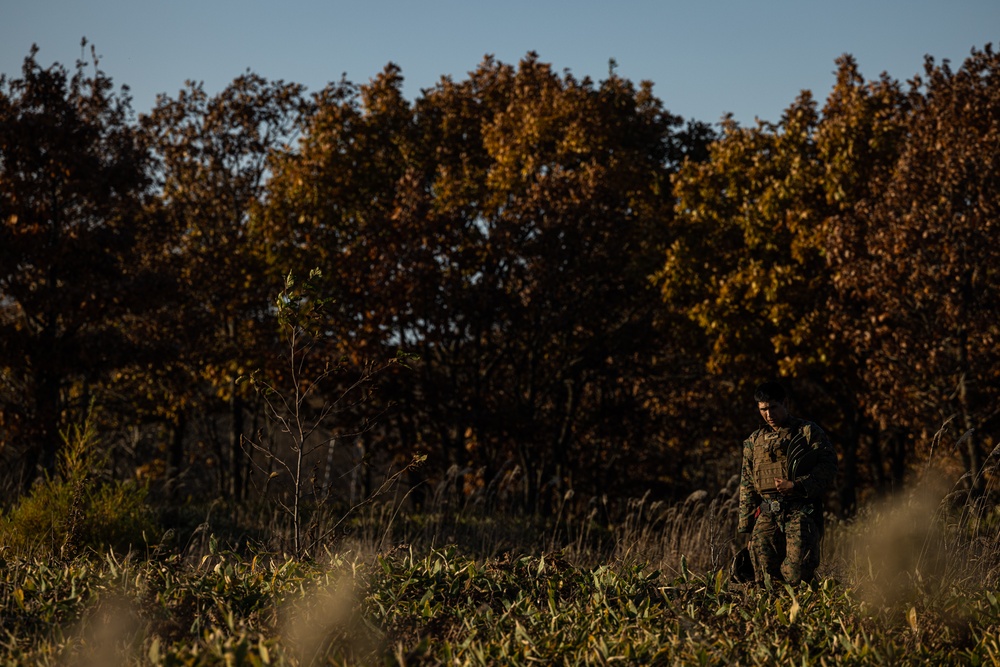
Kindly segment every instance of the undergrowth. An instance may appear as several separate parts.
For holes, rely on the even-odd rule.
[[[635,498],[616,512],[597,502],[585,513],[559,512],[549,520],[441,505],[410,515],[395,501],[368,504],[310,558],[293,558],[278,548],[288,537],[231,542],[213,530],[234,518],[220,509],[207,515],[191,536],[166,545],[136,544],[148,520],[141,489],[101,479],[90,453],[96,451],[86,430],[72,434],[60,475],[39,485],[3,519],[0,540],[0,663],[15,665],[530,665],[709,665],[817,664],[821,665],[1000,664],[1000,514],[990,476],[975,495],[965,486],[917,485],[915,491],[868,507],[849,521],[829,521],[819,579],[813,586],[745,585],[731,582],[728,567],[736,548],[734,494],[696,494],[675,505]],[[101,536],[100,526],[116,526],[120,538]],[[48,517],[32,535],[32,517]],[[993,476],[1000,448],[991,455]]]
[[[211,536],[205,554],[159,551],[123,555],[93,550],[63,560],[11,554],[0,565],[0,661],[6,664],[161,665],[529,665],[819,664],[823,665],[1000,664],[1000,544],[993,510],[985,499],[929,507],[914,495],[891,506],[872,507],[849,523],[833,522],[827,536],[823,578],[812,586],[746,585],[732,583],[723,553],[737,546],[722,533],[733,510],[728,499],[695,497],[671,507],[636,499],[623,520],[613,526],[564,520],[557,526],[518,525],[525,535],[548,537],[516,549],[478,553],[492,524],[503,545],[514,536],[514,527],[498,528],[504,518],[410,520],[397,528],[413,537],[455,538],[465,546],[388,543],[387,518],[396,514],[391,505],[357,519],[356,529],[317,559],[297,559],[267,550],[229,551]]]
[[[81,558],[56,566],[40,560],[7,560],[0,569],[0,616],[3,620],[0,654],[6,664],[304,665],[309,664],[365,665],[418,664],[498,665],[715,664],[996,664],[1000,657],[1000,601],[992,590],[951,589],[901,605],[881,606],[865,599],[857,587],[825,579],[814,587],[747,587],[731,583],[725,569],[670,577],[657,570],[618,562],[589,567],[573,566],[559,554],[478,560],[446,548],[419,553],[402,547],[376,557],[342,554],[311,562],[217,552],[192,565],[175,557],[157,561],[128,557]]]
[[[0,517],[0,548],[17,554],[45,558],[67,558],[86,550],[104,551],[110,549],[124,551],[158,539],[163,531],[158,527],[153,510],[147,501],[147,489],[135,482],[108,479],[103,474],[107,464],[108,451],[102,448],[91,414],[82,425],[72,427],[62,434],[65,445],[61,451],[56,474],[38,479],[28,493],[19,499],[9,512]]]

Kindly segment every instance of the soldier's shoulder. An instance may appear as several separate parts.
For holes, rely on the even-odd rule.
[[[805,435],[806,438],[811,441],[815,439],[826,440],[827,436],[824,430],[816,423],[808,420],[798,419],[798,424],[796,429]]]
[[[764,426],[756,430],[749,436],[745,442],[746,445],[751,445],[766,434],[767,430]]]
[[[822,430],[816,423],[809,420],[798,418],[794,418],[795,420],[794,428],[801,430],[807,429],[814,430]]]

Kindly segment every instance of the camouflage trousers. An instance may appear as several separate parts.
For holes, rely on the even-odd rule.
[[[757,582],[763,582],[766,574],[776,581],[783,581],[793,586],[802,581],[811,581],[820,562],[820,531],[808,508],[789,509],[781,514],[760,513],[751,534],[749,548]]]

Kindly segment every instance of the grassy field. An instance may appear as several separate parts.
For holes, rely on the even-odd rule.
[[[400,524],[390,545],[375,509],[356,524],[356,531],[316,558],[293,559],[262,551],[229,552],[208,539],[203,553],[193,548],[141,554],[84,553],[65,560],[6,554],[0,570],[0,658],[5,664],[154,665],[514,665],[549,665],[1000,664],[1000,540],[996,510],[984,502],[974,507],[922,502],[912,495],[892,506],[873,507],[850,523],[831,523],[827,534],[822,580],[813,587],[750,587],[730,582],[727,568],[732,548],[732,500],[695,498],[673,507],[634,501],[618,524],[598,526],[584,518],[531,527],[510,519],[437,516]]]

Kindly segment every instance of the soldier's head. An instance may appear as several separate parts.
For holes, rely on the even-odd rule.
[[[777,382],[771,381],[760,384],[755,391],[754,396],[759,412],[767,424],[773,428],[777,428],[783,425],[789,416],[786,405],[787,395],[783,386]]]

